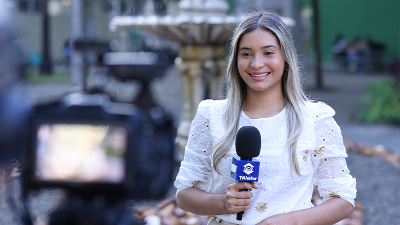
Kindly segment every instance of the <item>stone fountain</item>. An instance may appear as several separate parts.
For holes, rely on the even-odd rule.
[[[181,74],[184,93],[184,108],[183,119],[178,128],[177,148],[182,151],[186,145],[191,123],[196,113],[198,104],[204,99],[206,89],[203,80],[207,78],[209,85],[209,90],[208,97],[214,99],[221,99],[223,96],[223,79],[226,69],[225,46],[232,35],[232,27],[247,15],[235,16],[229,16],[227,13],[229,6],[225,0],[181,0],[178,4],[179,10],[179,14],[175,16],[168,15],[159,17],[155,15],[147,16],[119,16],[112,19],[110,23],[110,31],[124,30],[134,28],[139,28],[145,31],[180,43],[179,57],[175,61],[175,65]],[[282,17],[282,19],[289,27],[294,26],[295,22],[290,18]]]

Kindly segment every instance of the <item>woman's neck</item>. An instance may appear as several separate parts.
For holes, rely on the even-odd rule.
[[[243,106],[243,111],[246,115],[252,119],[262,118],[266,118],[274,116],[281,112],[285,106],[285,102],[284,97],[281,91],[277,93],[268,93],[270,94],[260,93],[248,92]]]

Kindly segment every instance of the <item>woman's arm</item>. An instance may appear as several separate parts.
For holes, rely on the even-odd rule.
[[[188,188],[181,191],[177,194],[177,203],[180,208],[187,211],[200,215],[211,215],[229,213],[226,201],[226,194],[220,193],[209,193],[199,189],[195,188]]]
[[[348,201],[338,198],[333,198],[315,207],[276,215],[266,219],[259,223],[258,225],[316,225],[331,225],[350,216],[353,211],[354,207]]]
[[[230,185],[229,184],[227,193],[209,193],[199,189],[195,188],[188,188],[178,192],[177,197],[177,203],[180,208],[187,211],[200,215],[215,215],[220,214],[235,213],[246,210],[250,207],[251,199],[253,195],[251,191],[254,188],[258,188],[255,183],[243,182],[238,182]],[[248,192],[239,192],[240,189],[248,189]]]

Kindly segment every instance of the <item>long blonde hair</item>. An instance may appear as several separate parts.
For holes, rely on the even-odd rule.
[[[252,31],[258,28],[264,29],[274,35],[280,45],[284,59],[288,67],[288,71],[285,71],[282,77],[282,88],[286,106],[287,123],[288,131],[288,148],[290,159],[291,170],[293,170],[300,176],[300,172],[296,155],[296,147],[298,138],[302,129],[303,121],[301,110],[301,105],[305,104],[307,98],[304,94],[300,80],[301,74],[300,69],[300,65],[290,32],[282,20],[276,14],[269,12],[253,12],[248,15],[245,20],[238,24],[234,31],[234,34],[231,41],[231,45],[227,71],[227,83],[228,87],[227,100],[223,116],[226,132],[214,146],[212,157],[214,170],[220,173],[218,165],[224,155],[228,152],[235,140],[239,125],[240,117],[247,92],[247,86],[239,74],[237,62],[239,41],[244,34]]]

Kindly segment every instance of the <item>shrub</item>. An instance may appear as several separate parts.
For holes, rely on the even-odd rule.
[[[384,82],[374,83],[370,85],[367,93],[360,99],[362,107],[361,108],[357,115],[358,119],[364,122],[370,123],[379,122],[388,123],[400,126],[400,81],[382,81]]]

